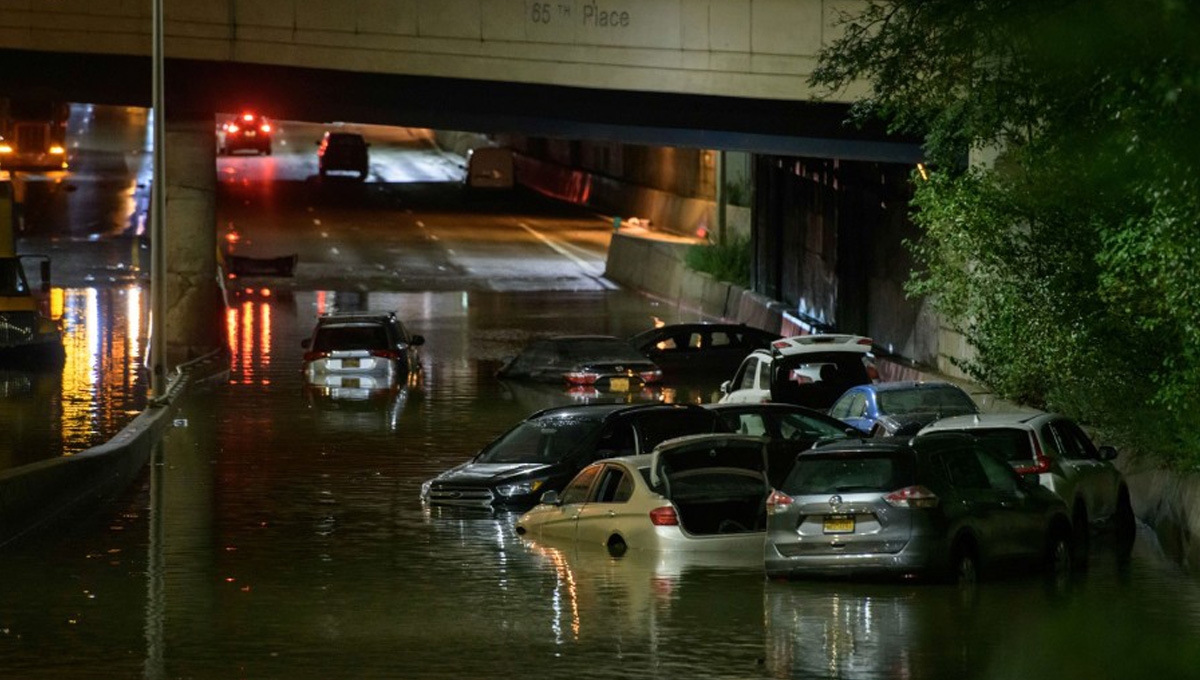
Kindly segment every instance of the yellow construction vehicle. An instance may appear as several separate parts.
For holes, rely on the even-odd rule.
[[[50,258],[42,255],[20,255],[16,254],[15,215],[16,208],[11,178],[0,172],[0,366],[24,365],[30,362],[61,362],[65,357],[61,324],[44,309],[49,291],[50,271]],[[38,263],[41,283],[38,295],[29,285],[24,266],[26,261]]]

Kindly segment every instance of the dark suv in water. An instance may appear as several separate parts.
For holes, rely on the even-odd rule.
[[[462,506],[487,509],[533,507],[547,490],[559,491],[584,467],[597,460],[610,457],[648,453],[659,443],[679,436],[727,431],[717,413],[693,404],[597,404],[560,407],[536,412],[489,444],[470,460],[446,471],[423,484],[421,492],[422,501],[432,505]]]

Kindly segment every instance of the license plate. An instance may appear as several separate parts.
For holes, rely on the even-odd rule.
[[[610,378],[610,391],[629,391],[629,378]]]
[[[342,368],[360,368],[360,359],[356,358],[342,360]]]
[[[831,534],[853,533],[855,529],[855,517],[851,515],[829,515],[824,518],[823,533]]]
[[[246,134],[247,137],[254,137],[256,136],[256,132],[254,131],[247,131]]]
[[[343,388],[360,388],[360,378],[343,378],[341,382]]]

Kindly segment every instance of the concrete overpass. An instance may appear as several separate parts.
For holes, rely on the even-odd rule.
[[[213,113],[250,106],[279,119],[334,120],[672,147],[745,151],[756,155],[755,239],[762,272],[755,289],[818,319],[881,338],[899,353],[922,360],[937,359],[938,331],[920,309],[907,308],[898,266],[881,265],[909,234],[893,226],[903,221],[905,169],[921,157],[916,142],[887,135],[881,127],[854,128],[843,124],[853,92],[818,93],[806,83],[820,48],[838,34],[839,13],[860,7],[858,0],[240,0],[164,0],[164,50],[166,54],[167,218],[170,227],[167,329],[189,329],[213,302],[207,288],[213,277]],[[71,101],[149,106],[152,2],[148,0],[0,0],[0,94],[51,85]],[[196,355],[194,328],[170,341],[182,358]]]

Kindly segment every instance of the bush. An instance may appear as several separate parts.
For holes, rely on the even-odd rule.
[[[738,237],[722,245],[714,244],[693,246],[687,252],[685,258],[686,265],[693,270],[709,274],[718,280],[744,287],[749,287],[751,266],[751,245],[748,237]]]

